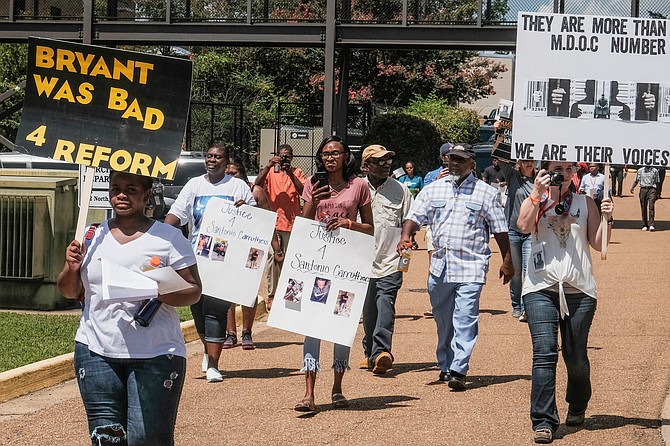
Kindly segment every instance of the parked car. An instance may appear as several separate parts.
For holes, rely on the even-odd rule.
[[[492,165],[492,160],[491,156],[495,139],[495,134],[492,134],[487,141],[473,145],[473,150],[475,151],[476,159],[476,166],[479,171],[483,172],[486,167]]]

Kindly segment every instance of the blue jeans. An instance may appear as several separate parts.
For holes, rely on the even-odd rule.
[[[76,342],[75,346],[74,359],[74,367],[81,396],[86,410],[92,445],[174,445],[174,428],[186,370],[186,359],[178,356],[164,355],[148,359],[116,359],[104,357],[91,352],[87,345]]]
[[[231,303],[227,301],[216,298],[206,295],[202,295],[200,300],[196,303],[190,306],[193,317],[196,330],[200,337],[204,337],[206,342],[221,343],[225,342],[226,336],[227,314]]]
[[[303,348],[304,358],[304,365],[300,372],[316,372],[320,371],[319,359],[320,351],[320,346],[321,340],[313,337],[306,336],[304,342]],[[334,359],[333,366],[334,371],[342,373],[349,368],[349,359],[350,347],[334,343],[333,350]]]
[[[479,300],[483,283],[455,283],[445,282],[444,271],[439,278],[429,273],[428,284],[428,291],[437,328],[438,341],[436,351],[438,367],[445,372],[453,371],[463,375],[467,374],[470,357],[478,336]]]
[[[524,311],[524,305],[522,299],[522,288],[523,282],[526,276],[528,264],[531,254],[532,234],[524,234],[510,228],[508,234],[512,260],[515,273],[510,283],[510,296],[513,310]]]
[[[392,338],[394,330],[395,310],[395,303],[398,291],[402,285],[403,277],[401,272],[396,272],[384,277],[370,279],[366,298],[363,309],[363,326],[365,335],[362,343],[365,356],[369,358],[369,363],[373,364],[378,355],[383,352],[391,353]]]
[[[531,402],[530,414],[533,429],[548,428],[555,432],[559,425],[559,418],[556,406],[556,370],[558,359],[558,345],[557,340],[559,327],[561,338],[561,351],[567,370],[566,400],[569,405],[568,410],[573,413],[580,413],[585,411],[591,396],[590,365],[587,355],[588,336],[596,308],[596,299],[583,294],[565,294],[570,315],[561,320],[558,293],[543,290],[530,293],[524,296],[525,309],[532,339],[533,351]]]

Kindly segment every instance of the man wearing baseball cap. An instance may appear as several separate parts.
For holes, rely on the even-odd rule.
[[[432,182],[437,179],[446,176],[448,173],[448,167],[447,169],[448,160],[447,153],[452,148],[452,144],[446,141],[440,148],[440,158],[441,166],[433,171],[427,173],[424,178],[424,187]]]
[[[392,367],[393,358],[391,351],[395,314],[395,301],[403,280],[402,273],[397,268],[399,257],[397,253],[389,253],[387,248],[382,250],[388,231],[393,228],[400,228],[409,211],[412,197],[408,187],[393,178],[389,177],[394,152],[380,145],[371,145],[364,149],[362,156],[363,167],[367,170],[366,179],[371,193],[376,253],[373,263],[371,276],[363,310],[363,325],[364,331],[363,348],[365,357],[361,360],[360,368],[371,369],[374,374],[383,374]]]
[[[438,333],[437,360],[440,371],[439,380],[448,382],[449,387],[455,390],[465,390],[470,357],[478,336],[479,298],[485,281],[491,252],[488,245],[489,231],[493,233],[503,258],[500,274],[505,285],[510,281],[514,273],[509,247],[507,222],[496,189],[475,177],[475,154],[470,145],[464,144],[451,147],[447,152],[450,177],[437,180],[422,190],[413,203],[408,217],[404,222],[398,252],[423,223],[428,224],[433,234],[433,253],[431,257],[428,290]]]

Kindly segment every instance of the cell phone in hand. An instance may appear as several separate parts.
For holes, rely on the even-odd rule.
[[[315,188],[319,188],[321,187],[328,186],[329,184],[328,176],[328,172],[324,171],[316,171],[312,179],[312,183],[315,184]],[[330,194],[327,195],[330,196]]]

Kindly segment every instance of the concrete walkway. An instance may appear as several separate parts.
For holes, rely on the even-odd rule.
[[[425,286],[427,259],[425,250],[416,251],[398,301],[394,343],[395,367],[382,378],[355,367],[361,357],[361,328],[351,354],[352,370],[345,376],[344,391],[352,406],[346,410],[334,410],[330,404],[332,344],[322,343],[322,371],[317,382],[317,415],[304,417],[291,409],[304,393],[304,378],[298,370],[301,365],[302,337],[257,323],[254,336],[258,347],[254,352],[236,348],[224,351],[222,358],[225,380],[216,384],[207,383],[200,370],[201,348],[197,342],[189,344],[188,369],[176,430],[176,445],[231,444],[380,444],[395,445],[430,444],[515,445],[532,444],[529,404],[532,353],[527,325],[511,318],[508,292],[496,276],[501,257],[494,243],[489,283],[485,286],[481,302],[480,337],[472,358],[467,391],[458,394],[439,382],[434,356],[436,335],[434,321],[421,316],[429,306]],[[670,244],[669,199],[657,202],[657,232],[640,232],[638,199],[630,196],[617,200],[616,221],[607,261],[594,252],[595,273],[599,291],[598,308],[589,341],[593,394],[584,426],[576,428],[559,427],[557,445],[664,445],[662,430],[670,429],[670,403],[665,402],[670,386],[670,288],[667,284],[668,270],[667,248]],[[74,381],[70,381],[0,405],[0,445],[37,445],[45,442],[79,446],[87,442],[86,418]],[[564,418],[567,408],[564,398],[566,379],[564,365],[559,361],[557,381],[559,414]]]

